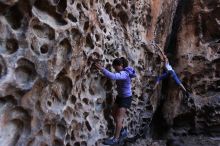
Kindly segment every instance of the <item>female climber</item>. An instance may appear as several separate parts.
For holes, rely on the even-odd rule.
[[[114,59],[112,65],[116,72],[114,73],[111,72],[106,69],[99,64],[96,63],[96,68],[100,70],[104,75],[106,77],[112,80],[116,80],[117,90],[118,95],[117,95],[114,106],[112,110],[112,115],[114,119],[116,126],[114,133],[114,136],[104,141],[104,144],[109,145],[117,144],[120,140],[125,138],[128,134],[127,130],[124,128],[123,127],[123,119],[125,118],[127,109],[130,108],[132,100],[131,80],[131,78],[137,77],[136,76],[135,70],[131,67],[128,66],[128,61],[123,57],[119,58]]]
[[[186,89],[183,85],[180,80],[177,76],[171,65],[169,63],[167,56],[162,52],[161,51],[162,56],[162,60],[164,63],[164,67],[165,65],[166,72],[161,75],[161,76],[157,78],[156,83],[153,89],[155,90],[161,80],[165,79],[166,77],[171,76],[175,81],[177,85],[179,85],[184,92],[184,93],[188,98],[189,96],[189,94]]]

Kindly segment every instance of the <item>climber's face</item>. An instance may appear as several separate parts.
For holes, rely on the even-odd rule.
[[[116,72],[119,72],[123,70],[123,66],[122,65],[118,65],[114,66],[113,64],[113,68],[114,68]]]

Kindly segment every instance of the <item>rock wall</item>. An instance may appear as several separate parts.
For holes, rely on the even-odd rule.
[[[184,85],[191,94],[190,100],[183,102],[185,97],[184,97],[181,91],[172,80],[164,81],[166,82],[162,88],[167,90],[163,94],[165,98],[159,111],[164,114],[157,116],[156,120],[159,119],[164,119],[166,122],[165,127],[171,127],[163,133],[156,132],[156,135],[162,136],[171,133],[175,135],[189,135],[187,134],[200,135],[219,136],[220,129],[219,128],[219,110],[220,88],[219,68],[220,60],[219,61],[220,55],[219,49],[220,45],[219,14],[220,11],[219,6],[219,2],[214,0],[210,1],[200,0],[195,1],[189,0],[187,1],[179,1],[179,5],[177,7],[176,15],[173,21],[172,32],[169,36],[169,45],[165,46],[165,50],[170,56],[170,61],[178,74],[182,80]]]
[[[0,30],[1,34],[0,39],[0,61],[0,94],[1,112],[0,123],[0,144],[6,146],[33,146],[37,145],[46,146],[71,146],[100,145],[103,138],[110,136],[113,131],[113,122],[110,114],[110,110],[116,95],[115,88],[115,83],[107,79],[97,72],[92,65],[93,62],[99,62],[104,66],[111,69],[111,63],[114,58],[121,56],[128,58],[130,65],[136,69],[138,75],[136,80],[133,81],[134,100],[131,108],[128,112],[128,116],[126,120],[131,136],[136,135],[141,128],[143,123],[149,123],[154,108],[156,108],[157,98],[150,102],[146,91],[150,91],[153,85],[155,77],[160,70],[158,66],[160,63],[158,51],[148,43],[156,38],[164,40],[171,28],[172,20],[176,6],[176,2],[171,0],[161,1],[142,0],[138,1],[130,1],[122,0],[106,1],[92,0],[88,1],[70,0],[11,0],[11,1],[0,1]]]
[[[110,115],[110,110],[116,95],[114,82],[105,78],[92,66],[92,62],[99,62],[104,66],[112,70],[111,63],[114,58],[122,56],[128,58],[129,64],[135,68],[138,76],[133,82],[133,101],[132,106],[125,121],[130,132],[130,137],[135,136],[139,141],[127,145],[160,145],[150,140],[140,141],[141,136],[146,130],[153,129],[153,134],[158,131],[151,127],[158,127],[158,123],[150,124],[153,115],[162,106],[162,116],[169,125],[173,126],[175,132],[178,133],[178,128],[186,128],[190,129],[203,130],[207,123],[210,129],[217,125],[218,121],[209,121],[209,117],[218,115],[218,113],[213,114],[210,110],[218,110],[219,84],[219,20],[218,15],[219,9],[216,1],[186,1],[190,4],[180,9],[185,11],[179,24],[181,29],[174,29],[178,5],[178,1],[172,0],[140,0],[136,1],[124,0],[82,0],[1,0],[0,5],[0,114],[0,144],[6,146],[34,146],[38,145],[45,146],[84,146],[101,145],[102,139],[111,135],[113,131],[113,121]],[[195,101],[194,107],[181,104],[182,95],[176,87],[172,80],[166,87],[162,86],[162,90],[167,89],[167,94],[161,91],[161,87],[150,96],[156,78],[161,72],[161,62],[158,49],[150,45],[151,40],[157,41],[167,51],[170,44],[169,37],[175,31],[176,44],[171,52],[173,56],[174,66],[187,88],[193,93],[192,97]],[[187,115],[194,120],[191,125],[185,120],[181,126],[181,119],[187,119]],[[161,97],[166,97],[164,103],[160,106]]]
[[[220,30],[219,28],[220,24],[219,22],[220,18],[219,14],[220,10],[219,5],[219,1],[207,1],[203,0],[201,1],[189,1],[189,5],[184,12],[185,14],[178,37],[177,58],[179,58],[176,65],[178,67],[176,68],[182,77],[186,84],[186,85],[193,94],[196,106],[195,111],[196,111],[193,120],[191,121],[194,127],[193,133],[200,133],[218,136],[220,131],[219,126],[220,123],[219,118],[219,110],[220,88],[220,75],[219,77],[220,69]]]

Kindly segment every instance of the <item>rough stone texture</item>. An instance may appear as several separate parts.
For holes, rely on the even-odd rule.
[[[220,129],[219,130],[220,122],[219,108],[220,90],[220,30],[219,28],[220,24],[219,22],[220,18],[219,14],[220,10],[219,6],[220,2],[218,1],[202,1],[196,2],[192,12],[194,16],[187,15],[184,20],[188,27],[187,26],[188,31],[194,32],[194,36],[190,35],[183,41],[179,41],[183,49],[187,51],[184,53],[178,49],[178,53],[181,58],[179,62],[180,63],[186,59],[188,64],[186,71],[182,73],[183,77],[186,81],[188,85],[191,85],[190,90],[194,93],[196,101],[197,109],[199,108],[199,110],[196,114],[195,119],[195,128],[203,133],[207,133],[211,135],[219,135]],[[186,34],[186,30],[182,30],[179,37],[184,37]],[[187,53],[191,54],[185,59],[183,56]],[[191,43],[185,43],[185,41],[189,41]],[[192,17],[195,21],[191,21]],[[185,75],[188,74],[188,77]]]
[[[219,116],[220,88],[220,78],[219,74],[220,68],[220,48],[220,22],[219,24],[220,16],[220,7],[219,9],[220,2],[213,0],[209,1],[203,0],[197,0],[195,1],[190,0],[186,1],[180,1],[176,14],[179,17],[174,17],[174,24],[171,31],[177,31],[172,33],[169,45],[165,46],[165,52],[171,53],[170,59],[177,73],[183,81],[184,84],[191,93],[191,100],[186,104],[182,101],[183,95],[171,79],[169,83],[165,83],[163,89],[167,90],[161,94],[166,98],[161,105],[159,112],[162,112],[162,116],[160,115],[155,118],[155,121],[159,119],[163,119],[166,121],[165,127],[169,126],[168,130],[164,130],[164,133],[160,131],[156,132],[155,136],[163,136],[169,133],[176,135],[182,135],[194,134],[199,135],[201,134],[211,136],[219,136],[220,128],[219,130],[220,122]],[[155,126],[155,129],[162,126]],[[177,20],[181,18],[181,20]]]
[[[131,137],[147,131],[151,128],[152,135],[157,135],[162,138],[157,129],[161,122],[157,124],[157,119],[163,117],[166,124],[172,127],[172,133],[177,135],[194,133],[199,134],[219,134],[219,78],[219,33],[219,2],[215,0],[208,1],[198,0],[194,1],[188,0],[188,4],[180,9],[184,11],[176,14],[177,0],[140,0],[136,1],[124,0],[83,0],[0,0],[0,6],[0,116],[0,144],[6,146],[63,146],[84,146],[101,145],[102,139],[111,135],[113,122],[109,114],[114,99],[116,95],[114,82],[108,80],[95,70],[92,64],[95,60],[110,69],[111,61],[117,56],[125,56],[136,70],[138,75],[133,82],[134,99],[126,121]],[[171,80],[166,87],[162,86],[162,90],[167,89],[165,93],[159,88],[149,99],[149,94],[154,84],[155,77],[161,73],[161,62],[158,50],[149,44],[153,39],[172,54],[175,68],[178,74],[192,93],[195,104],[185,105],[181,103],[182,95]],[[125,145],[165,145],[164,142],[145,139],[141,135],[133,142]],[[176,30],[172,24],[178,17],[173,16],[182,16],[182,20],[179,24],[181,29]],[[172,44],[168,40],[170,34],[177,42],[171,51],[166,47]],[[162,96],[167,100],[160,104]],[[152,114],[156,115],[151,124]],[[177,32],[177,35],[173,37],[172,32]],[[161,115],[157,116],[158,110]]]

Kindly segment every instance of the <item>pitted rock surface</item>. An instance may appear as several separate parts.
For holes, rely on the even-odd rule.
[[[112,105],[117,94],[115,90],[115,82],[107,79],[93,67],[93,63],[98,62],[107,68],[113,71],[111,64],[114,58],[124,56],[129,60],[129,65],[133,66],[137,73],[137,78],[132,81],[133,99],[131,109],[128,110],[125,122],[129,130],[129,137],[137,137],[133,142],[127,142],[123,145],[147,145],[151,146],[164,145],[167,135],[172,134],[179,136],[194,134],[200,134],[219,135],[219,104],[220,74],[219,47],[220,33],[219,2],[215,0],[208,1],[202,0],[188,0],[185,4],[181,1],[171,0],[141,0],[135,1],[125,0],[8,0],[0,0],[0,133],[0,145],[7,146],[101,146],[104,138],[111,136],[113,129],[113,121],[110,115]],[[193,102],[187,100],[187,104],[182,104],[183,94],[172,80],[163,81],[164,85],[159,87],[156,91],[152,92],[156,77],[162,73],[160,54],[158,49],[151,45],[152,40],[156,42],[167,52],[172,54],[170,59],[174,68],[186,87],[190,91]],[[157,121],[162,117],[165,123],[171,128],[162,135],[159,134]],[[163,140],[152,140],[151,135],[155,135]],[[157,111],[162,114],[157,117]],[[172,39],[176,42],[173,46]],[[161,104],[161,98],[165,99]],[[181,21],[177,20],[181,17]]]

